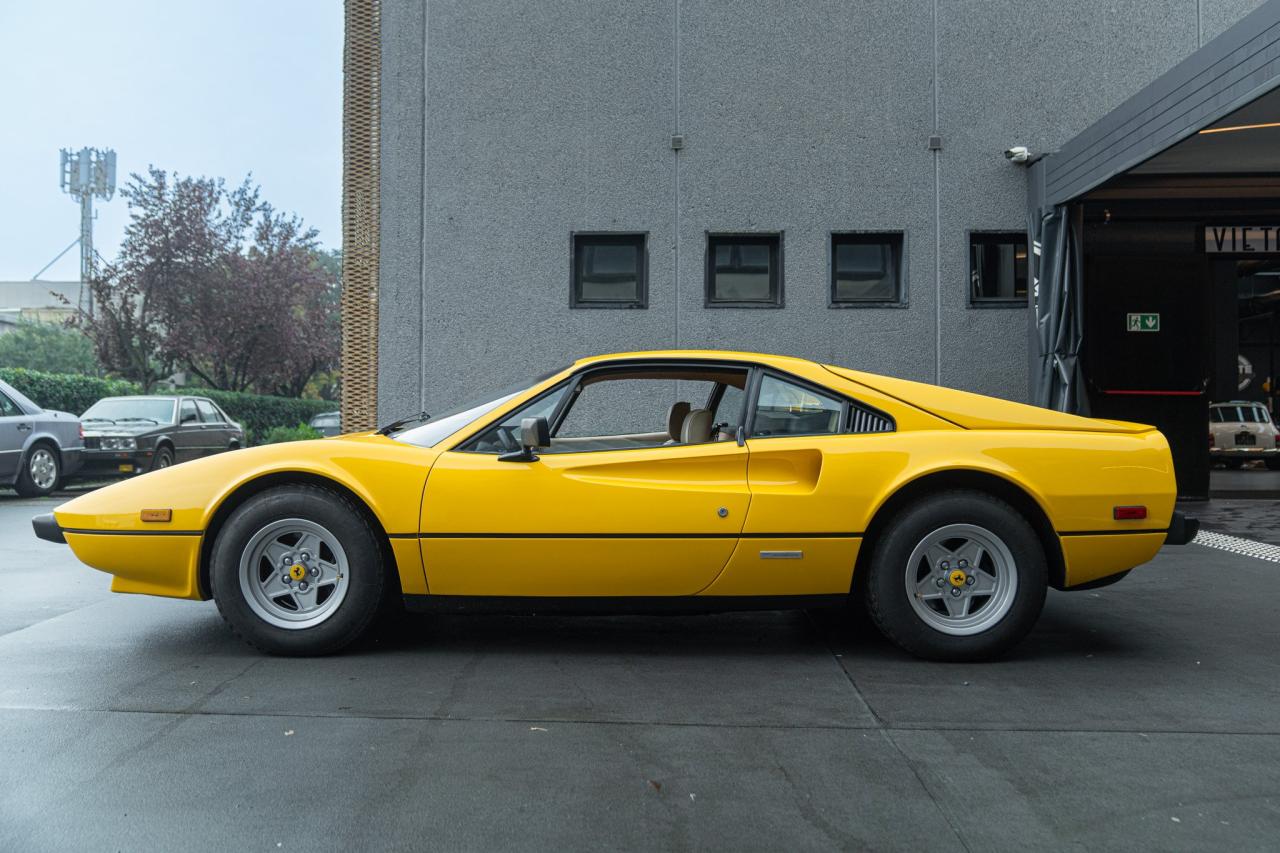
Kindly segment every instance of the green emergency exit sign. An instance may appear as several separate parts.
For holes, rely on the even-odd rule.
[[[1160,332],[1160,313],[1127,313],[1127,331],[1132,332]]]

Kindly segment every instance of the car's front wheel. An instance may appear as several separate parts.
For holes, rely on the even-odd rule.
[[[378,537],[363,512],[341,493],[310,485],[289,485],[270,489],[250,498],[232,513],[218,535],[213,548],[210,577],[216,605],[235,633],[260,650],[279,655],[316,655],[337,652],[362,637],[375,621],[386,591],[386,574]]]
[[[15,484],[15,489],[21,497],[43,497],[52,494],[57,487],[61,476],[60,462],[57,452],[47,444],[40,443],[33,446],[23,463]]]
[[[1009,504],[988,494],[971,491],[950,491],[925,499],[903,510],[891,521],[877,543],[870,566],[866,603],[874,622],[889,639],[911,654],[934,660],[980,660],[1005,653],[1028,633],[1042,610],[1047,588],[1047,564],[1039,539],[1026,519]]]
[[[174,455],[172,449],[167,445],[161,445],[157,450],[152,460],[150,470],[158,470],[170,467],[174,464]]]

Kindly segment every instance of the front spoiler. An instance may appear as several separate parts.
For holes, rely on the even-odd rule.
[[[1183,512],[1174,510],[1164,545],[1182,545],[1191,542],[1199,530],[1200,522],[1197,518],[1186,516]]]
[[[62,530],[53,513],[48,513],[36,516],[32,520],[32,525],[36,536],[43,540],[60,544],[67,544]]]

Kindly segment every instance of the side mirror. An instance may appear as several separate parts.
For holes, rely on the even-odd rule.
[[[544,417],[522,418],[521,425],[521,443],[525,449],[529,450],[545,448],[551,446],[548,421]]]
[[[519,450],[506,453],[499,456],[497,460],[505,462],[531,462],[539,459],[534,451],[543,448],[549,447],[551,443],[549,425],[545,417],[522,418],[520,430],[520,442],[523,447]]]

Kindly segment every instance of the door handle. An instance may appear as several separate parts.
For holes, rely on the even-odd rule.
[[[23,431],[30,431],[32,428],[29,423],[19,423],[16,425],[18,430]]]

